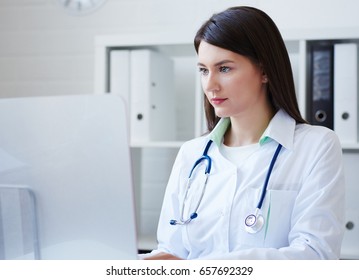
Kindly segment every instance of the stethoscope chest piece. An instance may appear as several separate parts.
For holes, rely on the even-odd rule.
[[[262,228],[264,224],[264,217],[256,211],[256,212],[257,213],[248,215],[245,219],[245,228],[248,233],[255,233],[259,232]]]

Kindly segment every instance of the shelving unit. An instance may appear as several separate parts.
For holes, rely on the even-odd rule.
[[[161,140],[151,141],[131,141],[131,146],[136,147],[179,147],[184,141],[202,134],[202,128],[203,118],[201,104],[203,99],[200,93],[199,77],[196,65],[196,54],[191,42],[190,38],[164,34],[147,34],[139,36],[137,35],[129,36],[101,36],[96,39],[95,58],[95,93],[100,94],[109,93],[122,95],[118,92],[112,93],[110,86],[111,73],[109,73],[110,67],[110,55],[111,51],[122,49],[132,50],[145,49],[153,51],[169,57],[174,61],[174,66],[175,84],[173,93],[175,96],[175,115],[180,117],[176,118],[175,128],[177,133],[174,141]]]
[[[109,72],[110,56],[111,51],[121,49],[148,49],[160,53],[173,59],[176,81],[173,93],[176,101],[175,115],[176,119],[175,126],[176,136],[174,141],[131,141],[131,146],[136,156],[135,164],[141,164],[145,159],[141,151],[151,150],[153,158],[159,150],[169,150],[172,161],[177,150],[183,142],[200,135],[204,132],[204,117],[202,107],[203,98],[196,63],[196,56],[193,45],[193,34],[175,34],[159,33],[157,34],[140,34],[115,35],[97,36],[95,44],[95,94],[122,94],[111,92],[110,83],[111,72]],[[308,68],[308,47],[311,42],[321,40],[330,40],[338,42],[353,42],[359,45],[359,30],[351,28],[343,29],[316,29],[282,30],[282,35],[285,41],[291,61],[299,106],[303,116],[307,116]],[[143,249],[152,249],[150,244],[155,247],[155,231],[142,233],[140,228],[140,244],[146,244]],[[357,153],[359,149],[359,138],[356,142],[348,143],[342,143],[344,153]],[[136,189],[141,194],[144,183],[142,180],[143,174],[135,174],[137,183]],[[145,221],[157,224],[156,214],[153,221]],[[140,216],[143,214],[143,210],[139,208]],[[142,205],[143,201],[138,203]],[[157,208],[158,213],[160,208]]]
[[[149,49],[167,56],[174,60],[175,64],[175,68],[176,86],[173,93],[177,96],[177,101],[176,115],[178,115],[176,127],[180,134],[176,136],[175,141],[158,141],[154,142],[150,141],[131,143],[133,147],[179,147],[183,141],[199,136],[204,132],[204,124],[202,108],[202,96],[199,79],[196,67],[196,56],[190,36],[184,36],[169,34],[144,34],[140,36],[136,35],[114,35],[100,36],[96,38],[95,57],[95,93],[99,94],[108,93],[112,93],[109,87],[110,81],[109,65],[111,51],[121,49]],[[296,87],[298,100],[300,109],[303,115],[307,117],[307,95],[308,83],[307,79],[308,61],[308,44],[314,41],[318,41],[353,42],[359,45],[359,31],[355,29],[338,30],[332,29],[330,30],[295,30],[282,32],[291,59]],[[342,143],[344,149],[359,149],[359,140],[354,143]],[[186,122],[186,128],[181,128],[181,121]],[[186,101],[180,100],[180,98],[186,96]],[[186,120],[186,117],[193,121]]]

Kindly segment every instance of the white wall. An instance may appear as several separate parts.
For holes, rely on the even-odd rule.
[[[102,8],[93,14],[81,17],[74,17],[64,13],[56,0],[0,0],[0,97],[63,94],[83,94],[93,92],[94,68],[94,37],[98,34],[137,32],[140,36],[141,32],[153,32],[166,29],[172,32],[194,32],[205,19],[213,13],[235,5],[251,5],[265,9],[282,29],[321,27],[359,27],[359,18],[357,14],[359,7],[359,1],[353,0],[304,0],[300,1],[290,0],[249,0],[243,1],[225,0],[183,0],[179,1],[169,0],[108,0]]]
[[[186,0],[182,1],[148,0],[109,0],[98,12],[82,17],[74,17],[65,13],[58,4],[57,0],[0,0],[0,97],[63,94],[77,94],[93,92],[94,68],[94,37],[98,34],[135,32],[139,33],[160,30],[165,27],[176,32],[186,32],[198,19],[201,11],[201,2],[207,2],[209,6],[219,6],[220,1],[200,1]]]

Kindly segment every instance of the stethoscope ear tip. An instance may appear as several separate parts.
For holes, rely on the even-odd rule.
[[[197,218],[198,216],[199,215],[195,212],[191,214],[190,217],[191,220]]]
[[[190,216],[190,218],[188,220],[184,221],[182,220],[178,221],[174,219],[173,219],[169,221],[170,225],[183,225],[187,224],[192,220],[198,217],[198,214],[195,212],[193,212]]]

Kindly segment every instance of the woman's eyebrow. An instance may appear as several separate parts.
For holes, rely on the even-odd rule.
[[[228,59],[224,60],[218,62],[213,65],[216,66],[222,65],[228,63],[234,63],[234,61],[230,60],[226,60]],[[197,65],[200,66],[204,66],[206,65],[200,62],[198,62]]]

